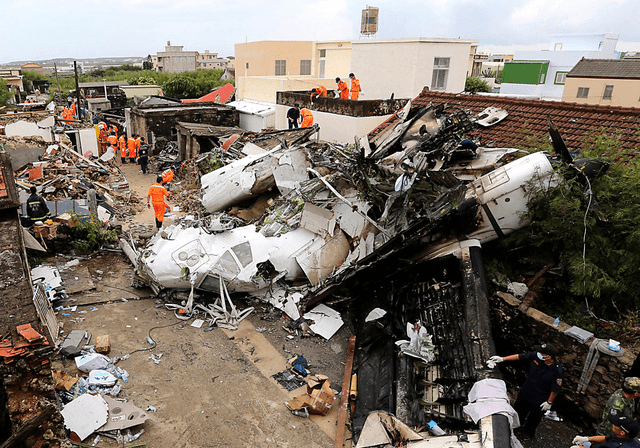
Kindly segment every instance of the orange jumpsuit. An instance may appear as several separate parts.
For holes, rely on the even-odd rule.
[[[101,157],[104,153],[106,149],[107,145],[107,134],[104,128],[100,130],[99,139],[99,154]]]
[[[125,134],[121,135],[119,139],[119,143],[121,159],[124,162],[127,156],[127,147],[125,138]]]
[[[148,202],[150,198],[154,211],[154,215],[158,223],[162,223],[164,218],[165,209],[169,206],[165,203],[165,199],[169,194],[165,187],[158,183],[156,183],[149,187],[148,194]]]
[[[130,162],[134,160],[136,156],[136,140],[132,137],[131,136],[128,140],[128,146],[129,156]]]
[[[114,135],[109,135],[107,138],[107,142],[110,146],[117,147],[117,137]]]
[[[351,79],[351,100],[358,100],[359,95],[361,91],[360,84],[359,80],[355,77]]]
[[[311,98],[312,100],[315,95],[325,97],[327,96],[327,91],[326,87],[322,86],[319,86],[315,88],[316,92],[311,94]]]
[[[308,109],[304,108],[300,110],[301,119],[302,119],[301,127],[309,127],[313,125],[313,117],[312,112]]]
[[[141,145],[141,139],[142,138],[138,137],[135,139],[135,143],[136,155],[139,151],[139,149]]]
[[[174,173],[172,169],[170,168],[169,168],[162,173],[162,184],[169,183],[173,180],[174,176]]]
[[[339,81],[337,88],[340,93],[340,98],[343,99],[348,99],[349,95],[349,90],[347,84],[342,80]]]

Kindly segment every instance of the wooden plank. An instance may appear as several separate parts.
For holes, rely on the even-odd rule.
[[[336,437],[334,444],[334,448],[343,448],[348,404],[350,386],[352,375],[353,361],[355,349],[355,344],[356,338],[353,334],[349,339],[347,350],[347,357],[341,393],[341,399],[338,416]]]
[[[0,446],[0,448],[6,448],[22,446],[22,442],[29,436],[54,413],[56,407],[49,405],[43,409],[43,411],[35,417],[28,421],[22,426]]]

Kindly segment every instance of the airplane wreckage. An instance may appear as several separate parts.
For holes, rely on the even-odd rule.
[[[478,125],[487,126],[486,113],[476,118],[467,110],[450,111],[443,106],[413,107],[410,101],[395,116],[350,147],[308,140],[317,128],[304,129],[294,145],[283,140],[201,176],[201,203],[210,214],[203,217],[188,215],[157,233],[143,248],[121,239],[121,244],[135,266],[135,280],[148,285],[157,293],[190,289],[189,299],[179,311],[188,316],[201,313],[210,318],[230,305],[236,323],[251,310],[237,311],[231,302],[229,293],[243,293],[269,302],[297,321],[301,299],[308,309],[330,297],[333,303],[343,302],[355,316],[357,348],[355,362],[359,394],[351,416],[358,447],[377,446],[399,442],[419,448],[423,437],[402,425],[419,426],[435,421],[450,434],[428,445],[501,447],[520,446],[512,431],[519,424],[498,371],[483,364],[496,351],[491,337],[487,291],[480,246],[527,225],[527,201],[533,184],[545,189],[562,180],[555,168],[568,167],[586,179],[607,169],[606,161],[573,161],[554,125],[550,123],[556,158],[544,152],[530,154],[513,148],[478,147],[468,136]],[[250,202],[263,203],[264,211],[247,223],[228,213],[229,208]],[[195,304],[195,295],[221,294],[214,305]],[[214,318],[213,322],[227,326],[232,319]]]

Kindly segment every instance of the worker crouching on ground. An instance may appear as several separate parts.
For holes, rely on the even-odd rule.
[[[597,448],[640,448],[640,443],[635,438],[640,431],[640,426],[633,418],[614,414],[610,414],[607,421],[611,423],[612,432],[606,436],[602,435],[592,436],[576,436],[573,440],[574,446],[588,448],[591,442],[598,443],[603,443]]]
[[[153,206],[157,230],[161,228],[164,218],[165,210],[170,208],[164,199],[170,194],[162,184],[162,176],[157,176],[155,184],[151,185],[148,191],[147,204],[149,209]]]
[[[298,128],[299,121],[300,117],[300,111],[299,104],[295,103],[293,107],[288,110],[287,115],[288,127],[289,129]]]
[[[174,172],[171,166],[169,168],[162,172],[161,177],[160,175],[161,179],[163,185],[166,185],[172,182],[175,173]]]
[[[312,112],[308,109],[307,108],[303,108],[300,112],[302,122],[301,125],[302,128],[307,127],[311,127],[313,124],[313,116]]]
[[[36,193],[36,187],[32,186],[30,189],[30,195],[27,200],[27,207],[26,205],[27,215],[31,221],[31,225],[39,221],[44,221],[50,217],[50,212],[47,205],[45,200]]]
[[[525,361],[529,363],[529,374],[513,407],[518,414],[525,438],[534,438],[536,429],[545,413],[550,410],[553,402],[560,392],[564,377],[563,367],[554,359],[557,355],[557,348],[551,343],[533,347],[535,351],[526,353],[510,355],[505,357],[493,356],[487,362],[488,368],[493,368],[499,363],[506,361]]]

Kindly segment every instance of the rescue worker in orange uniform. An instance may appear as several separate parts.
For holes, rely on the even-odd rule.
[[[136,147],[136,155],[139,154],[139,150],[141,145],[141,136],[138,134],[135,135]]]
[[[337,90],[339,93],[339,98],[344,99],[348,99],[349,95],[349,90],[347,84],[338,77],[336,79],[337,86]]]
[[[327,95],[327,91],[326,87],[322,86],[318,86],[318,87],[312,89],[311,94],[311,99],[313,102],[314,97],[321,97],[319,96],[326,97]]]
[[[112,125],[111,127],[111,131],[116,135],[117,138],[118,135],[118,129],[116,125]]]
[[[112,148],[116,148],[117,147],[117,143],[118,141],[116,136],[114,132],[112,131],[111,130],[109,136],[108,134],[107,141],[108,145],[114,147]]]
[[[99,156],[103,155],[106,149],[107,145],[107,135],[106,126],[99,124],[100,131],[99,138]]]
[[[161,176],[163,185],[169,183],[173,180],[174,176],[174,172],[173,170],[170,166],[169,168],[162,172]]]
[[[126,165],[127,149],[127,143],[125,138],[125,134],[122,134],[119,139],[120,154],[121,158],[121,162]]]
[[[301,125],[302,128],[307,127],[309,127],[313,125],[313,116],[312,112],[308,109],[307,108],[303,108],[300,112],[302,122]]]
[[[133,134],[128,140],[128,150],[129,162],[131,163],[135,163],[136,155],[136,140],[135,138],[136,134]]]
[[[351,80],[351,100],[358,100],[359,96],[359,95],[362,90],[360,86],[360,81],[355,77],[354,73],[350,73],[349,77]]]
[[[156,226],[159,230],[162,226],[165,210],[170,207],[166,204],[165,199],[169,194],[166,188],[162,184],[162,177],[157,175],[156,183],[151,186],[148,191],[147,204],[149,209],[153,204]]]

